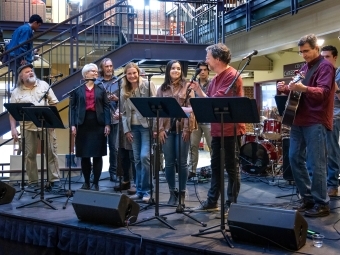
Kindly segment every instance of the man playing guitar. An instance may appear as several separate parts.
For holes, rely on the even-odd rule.
[[[334,97],[334,79],[335,71],[333,66],[320,55],[316,36],[312,34],[301,37],[298,43],[299,53],[307,63],[299,70],[305,74],[305,78],[299,81],[291,82],[287,85],[279,83],[276,85],[278,90],[287,94],[291,91],[295,91],[302,92],[296,112],[294,120],[291,127],[290,136],[289,158],[292,171],[297,188],[303,199],[302,202],[296,209],[301,212],[305,212],[305,216],[314,217],[320,217],[329,215],[330,211],[329,204],[329,197],[327,194],[327,185],[326,180],[327,174],[326,131],[332,130]],[[313,176],[311,181],[307,168],[312,171]]]

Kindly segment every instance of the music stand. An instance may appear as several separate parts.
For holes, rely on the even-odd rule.
[[[153,97],[151,98],[130,98],[131,101],[142,115],[143,117],[147,117],[156,118],[156,126],[157,130],[156,139],[156,156],[155,154],[156,160],[155,173],[156,185],[155,212],[155,216],[133,223],[135,225],[148,221],[155,219],[160,221],[172,229],[177,230],[168,223],[159,214],[159,170],[160,163],[159,136],[159,118],[187,118],[187,116],[181,108],[175,98],[157,97]],[[202,223],[191,216],[182,211],[183,214],[200,223]],[[152,183],[150,183],[151,191],[152,193]]]
[[[29,117],[25,116],[25,113],[22,108],[25,107],[30,107],[35,105],[31,103],[4,103],[5,108],[6,108],[13,118],[17,121],[22,121],[23,123],[22,138],[21,136],[22,144],[22,171],[21,190],[18,199],[19,201],[25,191],[32,193],[36,193],[37,192],[26,190],[25,189],[25,139],[25,121],[30,120]]]
[[[288,96],[286,95],[277,95],[273,98],[275,98],[275,100],[280,117],[281,115],[282,117],[285,110],[286,102],[288,98]]]
[[[36,126],[41,128],[41,186],[40,199],[36,201],[17,207],[17,209],[20,208],[41,202],[53,209],[58,210],[46,200],[44,198],[44,140],[44,136],[43,132],[45,127],[45,131],[46,133],[48,128],[65,128],[62,122],[59,114],[55,106],[37,106],[35,107],[24,107],[23,110],[30,118]],[[46,147],[48,147],[48,141],[46,141]]]
[[[209,229],[200,230],[198,234],[194,234],[191,236],[199,236],[214,233],[221,232],[224,238],[230,247],[233,248],[233,246],[225,232],[227,231],[225,228],[225,212],[224,203],[225,199],[224,192],[225,192],[224,185],[224,173],[225,155],[224,142],[223,123],[234,123],[234,136],[235,156],[236,154],[236,123],[259,123],[259,115],[258,113],[255,99],[250,99],[246,97],[224,97],[222,98],[191,98],[190,103],[198,123],[220,123],[221,133],[220,163],[220,183],[221,205],[221,222],[219,225],[208,228]],[[219,226],[221,227],[218,230],[206,231]],[[237,188],[233,187],[233,193]],[[234,160],[235,166],[236,168],[236,160]]]

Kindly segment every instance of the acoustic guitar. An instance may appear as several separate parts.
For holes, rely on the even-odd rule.
[[[282,123],[283,125],[292,126],[293,123],[296,115],[296,112],[298,108],[301,95],[302,92],[296,91],[290,91],[286,104],[285,109],[283,114]],[[293,83],[295,83],[305,78],[305,76],[301,73],[300,72],[292,79]]]

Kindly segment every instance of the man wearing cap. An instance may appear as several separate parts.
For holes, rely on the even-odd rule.
[[[33,69],[33,64],[25,64],[27,65],[20,66],[17,71],[18,75],[17,87],[13,90],[10,101],[12,103],[32,103],[37,106],[44,106],[46,100],[46,105],[54,105],[59,102],[51,88],[44,99],[38,102],[48,89],[49,85],[44,81],[37,79]],[[26,171],[28,178],[28,183],[30,187],[35,187],[38,183],[39,178],[38,175],[38,170],[36,158],[38,143],[38,139],[41,138],[41,130],[34,125],[32,121],[25,121],[25,156]],[[60,175],[57,154],[57,148],[56,137],[54,129],[47,129],[48,137],[47,145],[45,143],[45,148],[47,147],[48,157],[47,159],[48,165],[48,180],[51,184],[52,187],[59,185]],[[18,132],[16,128],[16,120],[9,114],[12,138],[16,141],[18,140]],[[20,130],[22,133],[24,123],[20,122]]]

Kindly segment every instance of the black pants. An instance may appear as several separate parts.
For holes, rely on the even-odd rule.
[[[101,175],[102,169],[103,164],[102,157],[93,157],[93,174],[94,176],[93,183],[98,185],[99,179]],[[83,174],[85,181],[89,186],[90,184],[91,166],[91,158],[87,157],[83,157],[82,159],[81,157],[81,165]]]

